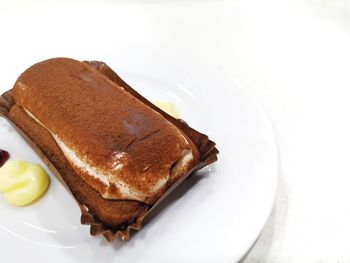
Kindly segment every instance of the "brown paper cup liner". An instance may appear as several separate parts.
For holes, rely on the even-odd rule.
[[[124,240],[129,240],[131,229],[137,230],[141,229],[144,218],[167,196],[190,175],[195,171],[200,169],[216,161],[218,152],[213,141],[209,140],[208,136],[202,134],[188,126],[184,121],[176,119],[166,113],[154,105],[134,90],[126,83],[110,68],[104,62],[92,61],[85,61],[83,62],[95,68],[114,82],[121,86],[132,95],[165,117],[169,121],[177,127],[197,146],[200,156],[200,162],[188,172],[174,183],[171,186],[147,211],[138,215],[134,222],[128,225],[123,229],[114,229],[113,227],[104,225],[89,209],[87,206],[81,203],[75,198],[78,203],[81,210],[81,223],[85,225],[90,225],[90,232],[93,236],[102,234],[108,241],[112,241],[117,238]],[[15,104],[11,89],[0,96],[0,114],[9,121],[30,146],[32,147],[53,173],[63,184],[70,192],[70,189],[61,175],[49,159],[39,148],[36,143],[29,138],[16,124],[9,116],[11,109]]]

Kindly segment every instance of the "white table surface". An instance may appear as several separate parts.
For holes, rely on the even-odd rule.
[[[281,173],[275,206],[259,239],[243,260],[244,263],[253,262],[350,262],[350,164],[350,117],[350,0],[297,0],[275,1],[271,0],[219,1],[160,1],[115,1],[117,5],[127,6],[125,10],[141,21],[142,26],[133,28],[133,33],[121,31],[130,38],[144,34],[147,43],[147,28],[154,23],[164,23],[164,29],[151,38],[170,51],[175,48],[204,58],[239,80],[252,91],[270,116],[279,141],[281,158]],[[30,66],[25,64],[26,52],[36,52],[26,50],[26,41],[37,41],[40,28],[22,31],[17,22],[15,29],[11,24],[1,24],[0,58],[23,57],[23,68]],[[0,8],[4,13],[16,11],[25,28],[26,22],[22,15],[32,8],[38,8],[42,5],[55,5],[47,2],[19,1],[0,1]],[[23,34],[23,43],[13,43],[9,41],[10,34]],[[0,72],[13,72],[14,65],[5,65],[0,65]],[[181,46],[173,46],[173,38],[183,39]],[[69,45],[62,45],[62,53],[69,56]],[[17,76],[9,75],[7,86],[12,85]],[[50,48],[50,40],[43,37],[42,44]],[[71,4],[81,4],[78,0]],[[119,25],[118,32],[124,28]],[[89,6],[93,1],[86,1]],[[82,51],[89,51],[87,46]],[[57,7],[58,12],[64,11]],[[98,57],[98,53],[91,54]]]

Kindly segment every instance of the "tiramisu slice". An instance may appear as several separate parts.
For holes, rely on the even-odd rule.
[[[115,233],[133,224],[143,217],[158,200],[163,198],[166,192],[192,172],[216,160],[217,151],[213,142],[209,141],[208,137],[190,128],[182,122],[171,117],[153,105],[133,90],[124,82],[104,63],[96,62],[82,62],[66,58],[54,58],[35,64],[20,75],[12,90],[4,96],[10,106],[8,117],[27,137],[33,141],[48,160],[57,170],[81,206],[86,223],[94,225],[101,224],[98,231],[103,232],[109,231],[113,234],[105,235],[110,241]],[[86,213],[92,218],[87,219]]]

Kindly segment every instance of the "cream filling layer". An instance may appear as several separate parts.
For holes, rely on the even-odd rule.
[[[62,151],[68,161],[74,166],[80,169],[84,172],[103,183],[107,188],[110,184],[114,184],[121,194],[123,198],[128,199],[141,201],[145,201],[148,196],[141,192],[127,185],[124,181],[120,179],[115,177],[115,172],[123,169],[123,164],[119,163],[113,168],[114,172],[113,174],[98,168],[91,165],[86,156],[79,156],[76,151],[69,147],[58,135],[54,133],[49,129],[28,110],[23,108],[28,115],[39,124],[48,130]],[[183,167],[186,167],[189,162],[193,159],[192,151],[187,151],[178,161],[177,170],[181,171]],[[169,173],[166,177],[159,180],[152,186],[151,192],[155,194],[163,187],[164,187],[169,178]],[[103,193],[100,192],[101,196],[107,199],[111,199],[111,195],[107,192]],[[185,137],[181,134],[186,141]],[[116,161],[114,158],[114,162]]]

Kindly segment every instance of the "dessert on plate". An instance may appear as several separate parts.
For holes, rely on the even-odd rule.
[[[195,171],[217,160],[217,150],[214,143],[206,136],[189,127],[185,122],[172,117],[148,101],[129,86],[112,70],[104,62],[90,61],[82,62],[67,58],[53,58],[35,64],[20,75],[13,88],[0,97],[0,113],[10,121],[35,149],[57,176],[71,192],[81,208],[82,214],[81,223],[91,225],[91,235],[102,234],[110,241],[118,237],[128,240],[131,229],[140,229],[144,218],[161,200],[187,177]]]

